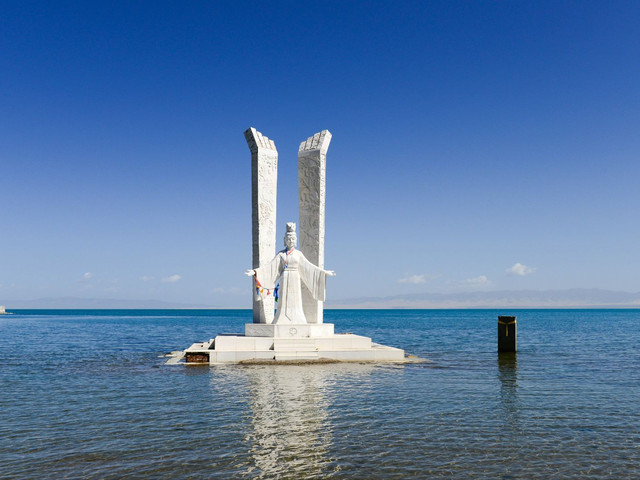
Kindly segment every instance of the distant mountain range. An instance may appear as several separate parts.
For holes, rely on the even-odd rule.
[[[523,290],[483,291],[460,293],[428,293],[410,294],[382,297],[367,297],[333,300],[325,303],[325,308],[504,308],[527,307],[552,308],[606,307],[621,308],[640,308],[640,292],[635,293],[597,289],[566,289],[562,290]],[[0,303],[11,309],[200,309],[231,308],[212,305],[183,303],[154,300],[103,299],[70,297],[56,297],[31,300],[0,300]],[[251,308],[249,304],[242,308]]]
[[[216,308],[215,306],[200,304],[192,304],[151,300],[100,299],[92,298],[64,297],[58,297],[54,298],[43,298],[31,300],[3,300],[0,303],[6,306],[7,310],[14,309],[200,309],[209,309]]]
[[[384,297],[369,297],[355,298],[333,301],[324,305],[328,308],[458,308],[545,307],[608,307],[627,308],[640,307],[640,292],[635,293],[597,289],[584,289],[578,288],[559,290],[522,290],[484,291],[444,294],[432,293],[409,294]]]

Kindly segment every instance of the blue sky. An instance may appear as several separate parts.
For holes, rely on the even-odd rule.
[[[640,292],[640,188],[640,2],[452,2],[4,2],[0,3],[0,300],[66,296],[161,300],[222,306],[250,307],[250,282],[241,273],[251,264],[250,157],[242,132],[251,125],[274,140],[279,151],[278,243],[286,221],[297,220],[297,147],[300,141],[325,128],[333,133],[327,165],[326,266],[338,272],[328,288],[328,299],[426,292],[462,292],[475,290],[597,288]]]

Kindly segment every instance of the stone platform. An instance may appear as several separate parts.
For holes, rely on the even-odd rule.
[[[296,325],[290,324],[252,324],[245,324],[245,337],[273,337],[296,338],[303,338],[332,337],[334,334],[334,324],[300,324]]]
[[[178,363],[184,358],[185,363],[206,363],[213,364],[236,363],[320,362],[327,361],[350,362],[406,362],[404,350],[373,343],[371,338],[349,333],[334,334],[333,324],[302,324],[298,325],[246,324],[244,334],[224,334],[205,342],[195,343],[183,352],[179,352],[166,363]]]

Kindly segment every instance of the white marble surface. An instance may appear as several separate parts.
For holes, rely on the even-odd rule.
[[[324,270],[324,255],[326,176],[326,154],[332,137],[328,130],[317,133],[300,144],[298,155],[301,238],[301,251],[295,250],[296,242],[295,223],[288,223],[285,238],[285,250],[275,255],[276,189],[278,154],[274,143],[252,127],[244,133],[252,155],[252,199],[253,269],[246,272],[251,277],[252,293],[256,291],[256,278],[270,294],[254,295],[254,323],[245,324],[245,335],[220,335],[206,342],[195,343],[181,354],[199,353],[192,358],[208,358],[211,364],[251,361],[274,361],[329,360],[353,362],[406,362],[403,350],[373,343],[369,337],[350,334],[334,334],[334,324],[324,324],[322,315],[325,277],[336,275],[332,271]],[[293,297],[303,308],[296,303],[284,322],[273,322],[273,290],[277,277],[281,279],[282,287],[287,293],[281,297],[280,309]],[[306,259],[315,276],[304,273],[304,262],[298,259],[286,259],[295,253]],[[304,283],[309,287],[301,299],[301,287]],[[173,356],[171,362],[176,364],[178,356]]]
[[[249,128],[244,134],[251,152],[252,162],[252,251],[253,269],[271,261],[276,252],[276,222],[277,178],[278,154],[274,141],[263,135],[254,128]],[[253,294],[253,323],[272,323],[274,316],[274,300],[272,296],[260,297]],[[252,279],[252,293],[255,292]]]
[[[334,335],[334,324],[245,324],[245,335],[248,337],[283,337],[287,338],[320,337],[326,337]]]
[[[279,283],[279,299],[274,324],[304,324],[308,323],[303,309],[302,290],[303,285],[315,301],[325,301],[326,276],[334,276],[335,272],[322,269],[309,262],[301,252],[295,248],[297,244],[296,224],[290,221],[286,226],[286,232],[284,240],[285,248],[270,262],[252,270],[248,270],[244,273],[250,276],[254,276],[257,292],[262,298],[275,296],[275,290]]]
[[[282,337],[250,337],[242,335],[219,335],[213,340],[193,344],[186,352],[207,353],[211,364],[226,363],[238,363],[244,361],[266,360],[275,361],[329,360],[352,362],[402,362],[406,361],[403,350],[374,343],[367,337],[351,334],[336,334],[325,337],[298,337],[294,338]],[[266,327],[270,325],[247,324],[247,326]],[[167,363],[177,363],[173,360]]]
[[[299,217],[300,229],[300,250],[309,261],[320,268],[324,268],[325,216],[326,188],[326,156],[332,136],[328,130],[323,130],[310,137],[300,144],[298,152]],[[323,323],[323,302],[313,298],[307,288],[303,286],[302,291],[303,310],[308,323]]]

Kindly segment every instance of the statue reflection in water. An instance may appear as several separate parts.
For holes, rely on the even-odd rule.
[[[343,376],[370,375],[375,366],[364,364],[321,364],[309,365],[247,366],[234,374],[245,376],[248,380],[251,429],[247,439],[250,449],[251,465],[244,474],[251,478],[290,478],[294,479],[324,477],[338,469],[337,461],[331,457],[332,428],[329,410],[334,393],[338,391],[335,387]]]

